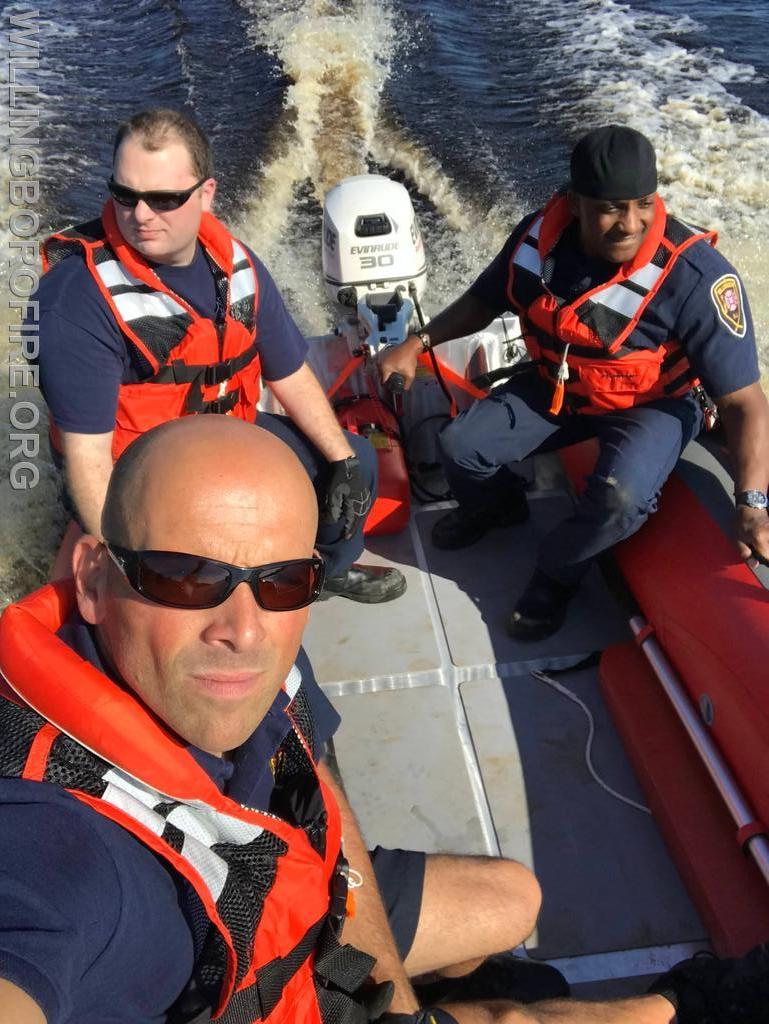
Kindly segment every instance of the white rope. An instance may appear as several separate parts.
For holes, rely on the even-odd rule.
[[[585,760],[589,773],[601,788],[614,798],[634,808],[647,814],[652,814],[650,809],[615,790],[599,776],[593,764],[592,757],[592,747],[595,731],[594,718],[588,706],[573,692],[543,671],[533,669],[530,674],[536,679],[546,684],[579,706],[587,716],[589,724],[589,729],[585,747]]]

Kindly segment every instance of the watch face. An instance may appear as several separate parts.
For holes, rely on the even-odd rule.
[[[737,500],[738,504],[746,505],[746,506],[758,509],[766,509],[769,504],[767,497],[762,491],[754,490],[749,490],[738,495]]]

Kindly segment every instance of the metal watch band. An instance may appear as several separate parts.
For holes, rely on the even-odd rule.
[[[428,352],[431,348],[431,341],[429,333],[425,331],[419,331],[421,332],[416,332],[416,336],[420,339],[422,346],[422,353],[424,354]]]

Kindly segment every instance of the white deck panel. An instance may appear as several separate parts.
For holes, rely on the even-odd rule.
[[[491,532],[477,544],[460,552],[436,551],[430,543],[430,527],[446,508],[415,508],[408,531],[393,537],[368,538],[363,562],[397,565],[407,576],[408,592],[389,604],[364,606],[337,597],[313,607],[305,644],[317,675],[344,719],[334,743],[341,774],[368,843],[431,852],[504,855],[533,866],[546,895],[539,926],[529,945],[532,956],[575,965],[575,981],[622,976],[629,956],[627,974],[643,973],[634,961],[646,950],[674,950],[702,945],[706,934],[650,817],[613,799],[587,773],[584,756],[588,721],[580,709],[530,676],[530,668],[568,669],[559,679],[579,693],[595,716],[594,764],[610,785],[639,801],[643,799],[602,700],[595,669],[572,668],[585,657],[629,636],[627,627],[598,569],[591,573],[575,599],[563,630],[540,644],[519,644],[507,636],[506,627],[515,600],[532,573],[539,539],[570,511],[570,499],[562,492],[538,490],[531,497],[532,519],[521,526]]]
[[[537,933],[530,947],[535,956],[552,959],[704,940],[705,930],[683,888],[651,816],[612,797],[590,775],[584,757],[589,724],[586,714],[575,703],[528,674],[500,679],[477,680],[463,683],[460,690],[502,854],[525,862],[536,872],[545,896]],[[557,679],[583,701],[593,715],[595,730],[592,757],[597,773],[611,788],[643,805],[644,798],[622,748],[601,695],[595,668],[561,674]]]
[[[358,689],[375,689],[418,682],[440,681],[441,660],[428,601],[430,587],[429,580],[417,567],[411,531],[407,530],[397,535],[372,538],[360,561],[368,564],[395,565],[406,575],[408,590],[400,599],[380,605],[365,605],[338,597],[316,603],[312,608],[304,639],[317,679],[335,693]]]
[[[457,713],[463,714],[454,694],[447,686],[435,685],[417,688],[344,695],[333,700],[342,717],[342,725],[335,738],[335,753],[350,802],[356,812],[370,849],[377,845],[425,851],[472,854],[490,853],[485,840],[480,808],[458,729]]]

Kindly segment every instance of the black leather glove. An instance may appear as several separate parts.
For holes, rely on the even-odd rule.
[[[345,540],[352,537],[358,526],[368,513],[372,503],[372,495],[362,476],[359,460],[354,455],[345,459],[329,463],[324,498],[320,507],[322,523],[331,523],[343,520]]]

